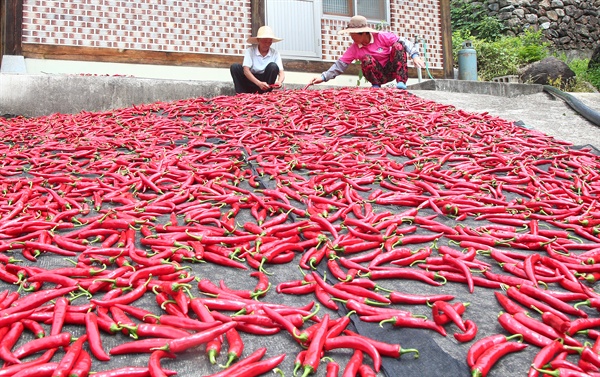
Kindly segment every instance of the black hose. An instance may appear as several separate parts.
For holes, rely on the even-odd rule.
[[[562,99],[564,101],[579,114],[586,119],[595,125],[600,127],[600,113],[592,109],[575,97],[567,93],[563,92],[556,88],[552,86],[547,85],[543,85],[543,90],[558,98]]]

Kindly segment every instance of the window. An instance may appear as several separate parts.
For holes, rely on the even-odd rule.
[[[323,0],[323,13],[326,14],[350,17],[359,14],[370,20],[387,20],[386,0]]]

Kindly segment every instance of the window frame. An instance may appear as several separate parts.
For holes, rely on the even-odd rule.
[[[356,9],[358,0],[345,0],[349,5],[349,7],[351,14],[347,15],[338,14],[334,13],[326,13],[323,9],[323,16],[328,18],[335,19],[339,19],[346,20],[356,15],[357,15]],[[375,23],[379,22],[384,21],[389,24],[390,22],[390,15],[391,11],[390,0],[383,0],[383,6],[384,20],[378,19],[373,19],[367,18],[368,22],[375,22]],[[321,0],[324,2],[327,0]]]

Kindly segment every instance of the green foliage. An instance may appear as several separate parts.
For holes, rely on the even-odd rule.
[[[477,55],[478,76],[481,81],[489,81],[495,77],[518,74],[519,68],[529,63],[543,59],[548,55],[548,47],[547,43],[542,42],[542,36],[541,32],[528,31],[519,36],[512,37],[505,36],[492,41],[479,38],[470,34],[469,32],[462,31],[453,33],[453,43],[454,59],[457,63],[458,52],[462,47],[462,43],[466,40],[471,40]]]
[[[595,67],[595,68],[587,70],[583,78],[592,85],[598,90],[600,90],[600,67]]]
[[[510,36],[504,35],[506,28],[501,21],[489,15],[485,7],[486,2],[470,2],[470,0],[451,0],[450,6],[451,20],[453,35],[452,42],[455,67],[457,63],[458,51],[462,49],[462,45],[465,40],[470,40],[477,55],[478,79],[486,82],[496,77],[518,74],[519,70],[528,64],[545,59],[549,54],[550,43],[544,42],[541,31],[528,30],[517,36]],[[570,91],[590,91],[590,85],[600,90],[600,67],[593,69],[588,69],[586,60],[578,60],[568,61],[565,56],[559,58],[567,63],[576,74],[576,79],[565,84]]]
[[[588,69],[589,59],[574,59],[570,60],[563,54],[557,57],[565,62],[576,75],[576,80],[568,89],[568,91],[575,92],[589,92],[592,85],[596,90],[600,90],[600,66],[592,69]]]
[[[502,37],[505,27],[500,20],[488,15],[484,7],[481,3],[470,3],[464,0],[451,0],[451,8],[450,13],[453,32],[465,33],[466,32],[477,38],[492,41]]]

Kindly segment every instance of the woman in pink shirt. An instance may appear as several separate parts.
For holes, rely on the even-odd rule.
[[[407,55],[409,55],[417,67],[423,68],[424,64],[415,45],[409,41],[390,32],[381,32],[367,26],[367,19],[362,16],[353,16],[346,29],[340,31],[339,34],[349,34],[354,43],[349,47],[339,60],[334,63],[331,68],[318,77],[311,80],[310,84],[318,84],[332,79],[344,72],[351,63],[356,60],[360,61],[363,75],[375,88],[396,79],[396,86],[400,89],[406,89],[407,73]]]

